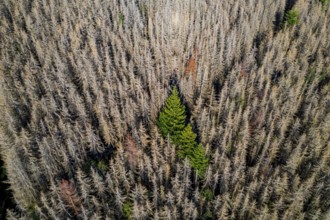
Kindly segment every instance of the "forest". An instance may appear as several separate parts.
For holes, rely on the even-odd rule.
[[[258,219],[271,220],[282,219],[307,220],[330,219],[330,0],[238,0],[234,1],[204,0],[97,0],[90,1],[65,0],[0,0],[0,219],[107,219]]]

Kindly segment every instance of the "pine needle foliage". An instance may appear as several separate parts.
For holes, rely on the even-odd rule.
[[[181,133],[177,140],[178,150],[178,156],[182,159],[184,159],[186,157],[191,158],[194,153],[194,151],[197,146],[196,139],[197,135],[193,132],[191,124],[188,124]]]
[[[286,13],[285,18],[285,24],[287,24],[289,26],[293,26],[299,23],[299,14],[297,10],[296,9],[292,9]]]
[[[162,134],[166,139],[167,135],[172,140],[174,144],[178,146],[178,154],[179,158],[183,159],[187,157],[190,163],[191,167],[198,171],[198,176],[203,177],[207,168],[208,160],[205,155],[204,149],[202,145],[196,142],[197,134],[194,132],[190,123],[185,126],[186,117],[185,106],[181,103],[177,87],[175,86],[172,91],[171,94],[166,101],[166,105],[165,106],[160,113],[158,121],[158,126]]]
[[[328,0],[318,0],[324,5],[329,5],[330,1]]]
[[[206,171],[208,163],[208,159],[206,158],[204,149],[202,145],[197,143],[196,140],[197,135],[193,132],[191,124],[188,124],[182,132],[178,139],[178,156],[183,160],[186,156],[187,157],[190,163],[191,167],[198,171],[198,175],[199,177],[203,177]]]
[[[188,157],[190,161],[192,167],[198,172],[198,176],[200,177],[204,177],[209,161],[210,160],[206,157],[204,147],[203,148],[202,144],[199,144],[193,149],[193,153],[190,155],[188,155]]]
[[[168,98],[164,107],[160,113],[159,116],[157,123],[160,130],[161,134],[165,137],[169,136],[172,141],[176,144],[178,143],[178,138],[185,127],[186,115],[186,111],[185,107],[181,102],[178,91],[177,86],[174,86],[169,97]]]
[[[132,212],[132,203],[130,201],[126,201],[123,205],[123,211],[125,218],[129,220],[130,218],[131,220]]]

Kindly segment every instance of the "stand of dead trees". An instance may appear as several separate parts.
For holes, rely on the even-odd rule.
[[[259,1],[248,0],[228,1],[174,0],[64,1],[44,0],[40,1],[4,0],[0,3],[0,151],[17,208],[7,210],[7,219],[122,219],[330,219],[330,76],[329,5],[318,1],[295,0]],[[155,122],[167,96],[174,77],[180,90],[199,141],[203,146],[210,163],[202,180],[196,178],[188,160],[179,160],[175,147],[161,135]],[[287,13],[295,10],[295,22],[289,25]]]

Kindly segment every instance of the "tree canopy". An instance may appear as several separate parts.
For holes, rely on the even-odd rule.
[[[178,90],[176,86],[175,85],[171,92],[171,94],[166,101],[165,107],[162,110],[159,115],[158,124],[158,126],[163,136],[167,136],[169,135],[171,139],[175,143],[177,143],[177,140],[185,126],[186,116],[186,111],[185,106],[181,103]]]
[[[181,102],[178,90],[175,85],[171,92],[171,94],[168,98],[164,107],[160,113],[158,121],[158,126],[160,130],[162,135],[165,137],[169,136],[170,140],[178,147],[178,151],[177,151],[179,158],[183,159],[187,157],[190,163],[191,167],[198,171],[198,176],[202,177],[205,173],[208,163],[208,159],[206,158],[204,149],[202,145],[197,143],[196,139],[198,135],[193,131],[191,123],[185,124],[186,118],[187,118],[186,114],[185,107]]]

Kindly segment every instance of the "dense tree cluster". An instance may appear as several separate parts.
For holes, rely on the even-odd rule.
[[[200,177],[203,177],[206,171],[208,163],[208,160],[205,156],[204,149],[202,145],[197,143],[196,140],[197,136],[192,129],[192,127],[189,123],[186,125],[187,118],[185,110],[185,106],[181,104],[179,95],[176,85],[171,92],[171,94],[167,100],[166,99],[166,104],[160,113],[159,118],[157,122],[159,128],[165,139],[167,137],[171,139],[172,143],[178,146],[178,156],[182,159],[187,157],[190,163],[191,167],[195,169]]]
[[[327,1],[285,0],[239,0],[235,1],[203,0],[95,0],[91,1],[45,0],[36,1],[14,0],[1,0],[0,5],[0,150],[10,189],[16,205],[6,211],[7,219],[253,219],[330,219],[330,213],[330,27],[330,6]],[[184,101],[168,98],[174,79]],[[205,174],[198,179],[195,170],[205,166]],[[175,116],[177,121],[162,121],[166,115]],[[173,122],[179,129],[173,129]]]

